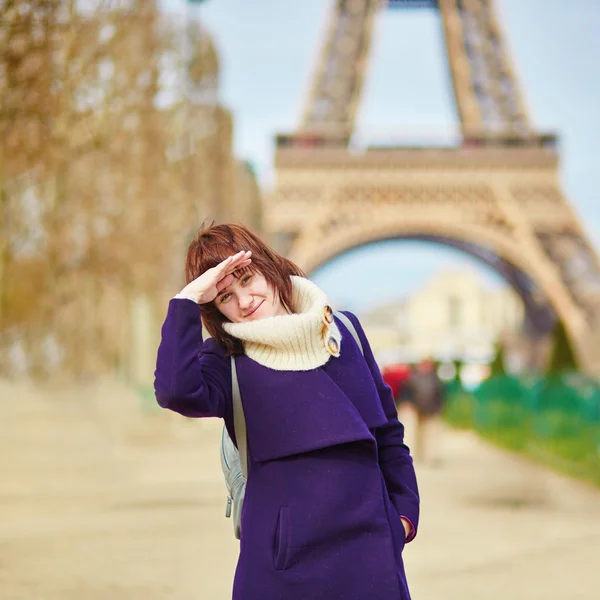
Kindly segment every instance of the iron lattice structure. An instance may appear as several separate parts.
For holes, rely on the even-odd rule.
[[[357,154],[349,148],[372,40],[375,15],[388,3],[377,0],[336,0],[299,129],[295,134],[278,136],[275,160],[276,184],[273,193],[265,198],[266,226],[280,248],[309,272],[348,249],[382,239],[405,238],[426,240],[456,247],[484,261],[503,276],[520,293],[526,308],[526,325],[533,340],[550,332],[559,318],[564,322],[577,350],[583,369],[600,370],[600,263],[573,210],[561,191],[558,174],[559,158],[555,135],[536,132],[529,119],[490,0],[395,1],[394,6],[428,6],[440,11],[462,136],[457,147],[370,147]]]

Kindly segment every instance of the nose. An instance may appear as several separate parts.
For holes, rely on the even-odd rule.
[[[244,312],[247,312],[250,307],[252,306],[253,300],[252,296],[249,294],[244,294],[239,297],[239,305],[240,309]]]

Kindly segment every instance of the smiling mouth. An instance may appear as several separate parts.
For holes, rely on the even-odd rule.
[[[264,302],[264,299],[258,306],[245,316],[245,318],[247,318],[256,312]]]

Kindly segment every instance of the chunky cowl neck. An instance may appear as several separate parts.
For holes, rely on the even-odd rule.
[[[327,296],[317,285],[305,278],[292,275],[292,305],[296,312],[288,315],[282,315],[241,323],[225,323],[223,326],[226,332],[242,341],[246,355],[260,364],[275,370],[288,371],[306,371],[318,368],[328,362],[331,357],[339,357],[341,342],[341,334],[335,322],[332,310],[328,303]]]

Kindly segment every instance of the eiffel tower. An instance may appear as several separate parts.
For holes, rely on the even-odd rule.
[[[541,339],[552,330],[558,318],[564,323],[584,371],[600,371],[600,263],[577,217],[561,191],[558,174],[557,136],[535,131],[528,117],[495,15],[492,0],[336,0],[300,126],[294,134],[277,135],[275,158],[275,188],[264,200],[266,228],[279,248],[309,272],[345,251],[375,241],[394,238],[428,241],[457,248],[483,261],[506,279],[521,297],[525,308],[525,327],[531,340]],[[392,7],[433,7],[440,12],[461,130],[461,142],[454,147],[369,147],[357,153],[351,143],[377,11]]]

